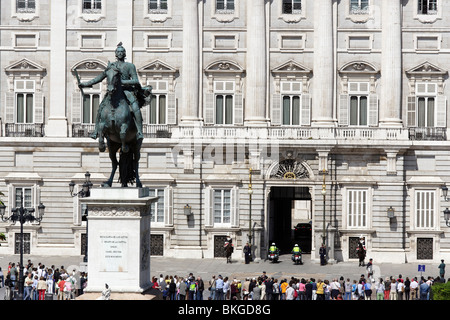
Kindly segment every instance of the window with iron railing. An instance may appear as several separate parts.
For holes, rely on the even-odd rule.
[[[16,12],[19,13],[35,13],[36,11],[36,1],[34,0],[17,0],[16,3]]]
[[[437,2],[437,0],[418,0],[418,14],[429,15],[436,15],[438,11]]]

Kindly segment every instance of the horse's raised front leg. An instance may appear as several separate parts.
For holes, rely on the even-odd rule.
[[[119,163],[118,162],[116,157],[116,153],[118,149],[119,148],[112,148],[110,143],[108,143],[109,151],[109,155],[112,165],[112,170],[109,179],[103,183],[102,187],[111,187],[112,185],[115,174],[116,171]]]
[[[99,143],[99,147],[98,147],[100,152],[104,152],[106,150],[106,146],[104,138],[105,138],[105,132],[104,134],[105,124],[103,123],[99,123],[98,126],[98,130],[99,136],[98,134]]]
[[[128,125],[125,123],[121,125],[120,136],[120,138],[122,142],[122,147],[121,149],[123,153],[125,153],[129,152],[129,147],[127,143],[126,145],[125,138],[126,140],[126,136],[128,129]]]
[[[136,143],[136,147],[134,151],[133,165],[134,167],[135,175],[135,179],[136,185],[138,188],[142,188],[142,184],[139,177],[139,169],[140,151],[142,143],[142,139],[139,139]]]

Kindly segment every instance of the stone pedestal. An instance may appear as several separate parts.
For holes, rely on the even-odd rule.
[[[148,196],[148,188],[97,188],[91,190],[90,197],[80,199],[81,204],[87,204],[88,212],[87,230],[88,240],[88,285],[85,292],[101,294],[107,283],[112,292],[129,293],[142,293],[151,287],[150,262],[150,204],[158,198]]]

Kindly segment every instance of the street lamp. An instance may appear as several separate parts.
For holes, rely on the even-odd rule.
[[[249,171],[249,183],[248,187],[249,203],[249,234],[248,236],[249,240],[249,244],[251,248],[252,244],[252,196],[253,192],[252,187],[252,168],[250,168]]]
[[[325,219],[326,203],[326,191],[325,176],[326,172],[324,168],[323,171],[323,180],[321,193],[323,197],[323,227],[322,242],[325,246],[326,240],[326,223]]]
[[[74,181],[69,182],[69,187],[70,195],[73,197],[77,197],[82,198],[91,196],[90,195],[90,189],[91,189],[93,185],[91,181],[90,180],[90,173],[87,171],[85,174],[85,180],[80,191],[76,193],[74,193],[74,189],[75,185]],[[88,209],[87,206],[85,212],[83,212],[82,216],[82,220],[85,219],[86,221],[86,246],[85,253],[84,262],[87,262],[88,258],[88,218],[87,220],[88,213]]]
[[[75,184],[72,180],[69,184],[69,190],[72,197],[76,197],[77,196],[82,198],[85,197],[89,197],[90,195],[90,189],[92,188],[92,184],[90,180],[90,173],[87,171],[85,174],[85,181],[83,184],[82,188],[78,193],[74,193],[74,190]]]
[[[18,221],[20,224],[20,245],[19,252],[20,256],[19,277],[19,296],[23,301],[24,285],[23,262],[24,247],[23,249],[23,224],[26,222],[36,222],[40,223],[43,218],[45,210],[45,206],[41,202],[38,207],[37,216],[34,215],[35,211],[35,208],[23,208],[23,193],[21,193],[21,204],[20,208],[12,208],[11,210],[12,214],[8,217],[5,217],[6,207],[4,204],[0,205],[0,216],[2,221],[5,222],[10,221],[15,224]]]
[[[449,208],[446,208],[444,211],[444,218],[447,226],[450,227],[450,212]]]

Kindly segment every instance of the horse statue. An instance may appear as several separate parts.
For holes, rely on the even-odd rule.
[[[91,81],[84,83],[78,83],[80,88],[88,87],[107,78],[107,92],[99,107],[95,130],[91,137],[95,139],[98,137],[99,141],[99,148],[100,152],[105,152],[107,144],[109,154],[112,164],[112,170],[109,179],[102,184],[103,187],[111,187],[117,168],[119,168],[119,182],[123,188],[135,183],[138,188],[143,187],[139,177],[138,169],[143,138],[142,131],[142,117],[139,109],[144,105],[149,103],[151,98],[151,86],[147,87],[141,87],[137,77],[135,66],[130,63],[124,62],[125,54],[125,49],[119,44],[115,54],[119,61],[112,63],[109,62],[104,72]],[[116,154],[120,149],[120,157],[118,161]],[[104,141],[106,138],[106,146]]]

